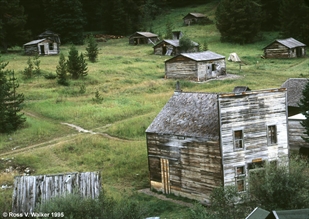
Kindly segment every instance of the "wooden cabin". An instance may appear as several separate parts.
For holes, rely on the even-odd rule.
[[[158,35],[155,34],[150,32],[137,32],[133,34],[129,37],[129,44],[133,45],[146,44],[154,44],[159,40]]]
[[[202,22],[206,19],[207,19],[207,16],[205,14],[199,13],[188,13],[187,15],[183,17],[184,24],[189,26],[189,25]]]
[[[173,56],[177,55],[181,53],[181,50],[179,40],[166,40],[166,39],[161,41],[154,46],[153,45],[155,55],[168,55]],[[199,44],[195,42],[192,41],[193,47],[187,52],[198,52],[199,50]]]
[[[194,80],[199,81],[204,81],[212,78],[216,78],[218,76],[226,74],[226,67],[225,56],[215,53],[211,51],[203,51],[205,52],[187,53],[182,53],[170,59],[165,61],[165,78],[184,79]]]
[[[59,44],[59,47],[61,43],[60,39],[59,34],[56,33],[49,30],[47,30],[36,37],[38,37],[38,39],[46,39],[56,42],[58,46]]]
[[[289,38],[285,39],[278,39],[273,42],[265,47],[263,48],[264,52],[264,57],[267,58],[293,58],[304,57],[306,54],[306,45],[300,42],[293,38]]]
[[[59,54],[59,44],[56,42],[50,39],[44,39],[46,38],[42,39],[34,40],[23,45],[24,50],[25,54],[30,55],[55,55]]]
[[[262,167],[264,162],[282,163],[286,164],[288,159],[287,115],[286,104],[286,88],[252,91],[237,93],[204,93],[176,91],[146,130],[146,137],[148,157],[148,164],[151,188],[166,194],[173,194],[207,202],[213,189],[221,185],[235,185],[239,192],[247,192],[248,188],[248,177],[252,172],[259,171],[253,167]]]

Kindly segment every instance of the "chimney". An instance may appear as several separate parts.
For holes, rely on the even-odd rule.
[[[178,80],[176,83],[176,88],[174,92],[174,93],[178,93],[183,91],[180,89],[180,84]]]

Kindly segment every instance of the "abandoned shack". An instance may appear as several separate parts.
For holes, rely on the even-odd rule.
[[[199,81],[204,81],[209,79],[214,78],[220,75],[226,75],[226,67],[225,56],[220,55],[211,51],[203,51],[205,52],[187,53],[182,53],[170,59],[165,61],[165,78],[184,79],[194,80]]]
[[[46,39],[56,42],[59,47],[61,43],[60,39],[59,34],[56,33],[49,30],[47,30],[44,32],[39,35],[38,34],[38,39]]]
[[[173,56],[177,55],[181,53],[181,49],[180,45],[179,40],[167,40],[165,39],[153,46],[155,55],[168,55]],[[195,42],[192,41],[193,47],[186,52],[198,52],[199,50],[199,44]]]
[[[43,203],[48,200],[54,197],[65,195],[69,193],[78,192],[82,197],[97,198],[99,195],[101,188],[101,178],[99,172],[85,172],[81,173],[72,173],[49,175],[27,176],[16,176],[14,180],[14,187],[12,201],[12,212],[16,213],[33,212],[36,206]]]
[[[155,34],[150,32],[136,32],[130,36],[129,39],[129,44],[133,45],[146,44],[154,44],[159,40],[158,35]]]
[[[236,185],[240,193],[248,190],[248,177],[251,173],[260,170],[253,167],[262,167],[265,162],[276,164],[288,162],[287,112],[286,107],[286,88],[265,90],[253,91],[238,93],[201,93],[176,91],[146,130],[146,137],[150,182],[150,187],[163,193],[179,195],[204,202],[209,202],[209,198],[213,189],[221,185]]]
[[[188,13],[187,15],[183,17],[184,24],[189,26],[189,25],[193,24],[197,24],[202,23],[200,24],[208,23],[212,23],[211,19],[210,21],[209,19],[205,14],[199,13]]]
[[[300,42],[293,38],[289,38],[285,39],[278,39],[273,42],[265,47],[263,48],[264,52],[264,57],[267,58],[289,58],[304,57],[306,54],[306,45]]]
[[[30,55],[54,55],[59,54],[59,44],[53,40],[47,39],[43,38],[45,39],[42,39],[34,40],[23,45],[24,50],[25,54]]]

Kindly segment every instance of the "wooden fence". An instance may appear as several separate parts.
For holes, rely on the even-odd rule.
[[[18,213],[29,212],[33,212],[38,203],[40,204],[53,197],[55,197],[76,191],[78,191],[82,197],[97,198],[101,189],[101,178],[99,173],[95,172],[85,172],[83,173],[69,173],[53,175],[24,176],[19,176],[15,177],[14,182],[14,186],[12,202],[12,212]]]

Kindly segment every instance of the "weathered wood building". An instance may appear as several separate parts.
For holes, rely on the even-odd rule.
[[[226,65],[225,56],[215,53],[211,51],[203,51],[205,52],[187,53],[182,53],[170,59],[165,61],[165,78],[183,79],[187,79],[199,81],[204,81],[212,78],[216,78],[217,76],[226,74]]]
[[[82,197],[97,198],[101,189],[101,181],[100,174],[96,172],[85,172],[83,173],[72,173],[49,175],[27,176],[19,176],[15,177],[14,181],[14,185],[12,205],[12,212],[18,213],[29,212],[33,212],[36,206],[43,203],[48,200],[54,197],[61,196],[65,195],[69,193],[78,192]]]
[[[59,44],[59,47],[61,43],[60,39],[59,34],[56,33],[52,31],[48,30],[46,30],[46,31],[42,33],[39,36],[38,34],[38,39],[46,39],[56,42],[58,46]]]
[[[287,117],[286,102],[286,88],[266,90],[249,91],[238,93],[223,93],[219,94],[207,93],[175,92],[174,94],[146,130],[146,137],[151,188],[167,194],[171,193],[177,195],[208,202],[213,189],[221,185],[236,185],[240,193],[248,190],[248,177],[255,166],[262,166],[265,161],[276,163],[288,163],[288,155]]]
[[[264,57],[267,58],[289,58],[304,57],[306,54],[306,45],[300,42],[293,38],[289,38],[285,39],[278,39],[273,42],[265,47],[263,48],[264,52]]]
[[[40,39],[31,41],[23,45],[24,50],[25,54],[30,55],[54,55],[59,54],[59,44],[53,40],[47,39],[43,38],[45,39]]]
[[[186,25],[190,25],[196,23],[203,22],[206,18],[207,20],[207,16],[205,14],[199,13],[188,13],[187,15],[183,17],[184,24]]]
[[[129,44],[133,45],[146,44],[155,44],[159,39],[158,35],[150,32],[136,32],[130,36],[129,39]]]
[[[182,52],[181,49],[180,45],[179,40],[169,40],[165,39],[161,41],[154,46],[153,45],[155,55],[169,55],[173,56],[178,55]],[[199,44],[195,42],[192,41],[193,47],[186,52],[198,52],[199,50]]]
[[[289,146],[291,151],[300,152],[298,153],[309,155],[309,143],[305,142],[305,140],[301,137],[309,137],[304,134],[305,130],[305,128],[300,123],[306,119],[304,115],[300,113],[301,114],[298,114],[288,117],[288,124],[289,142]]]

